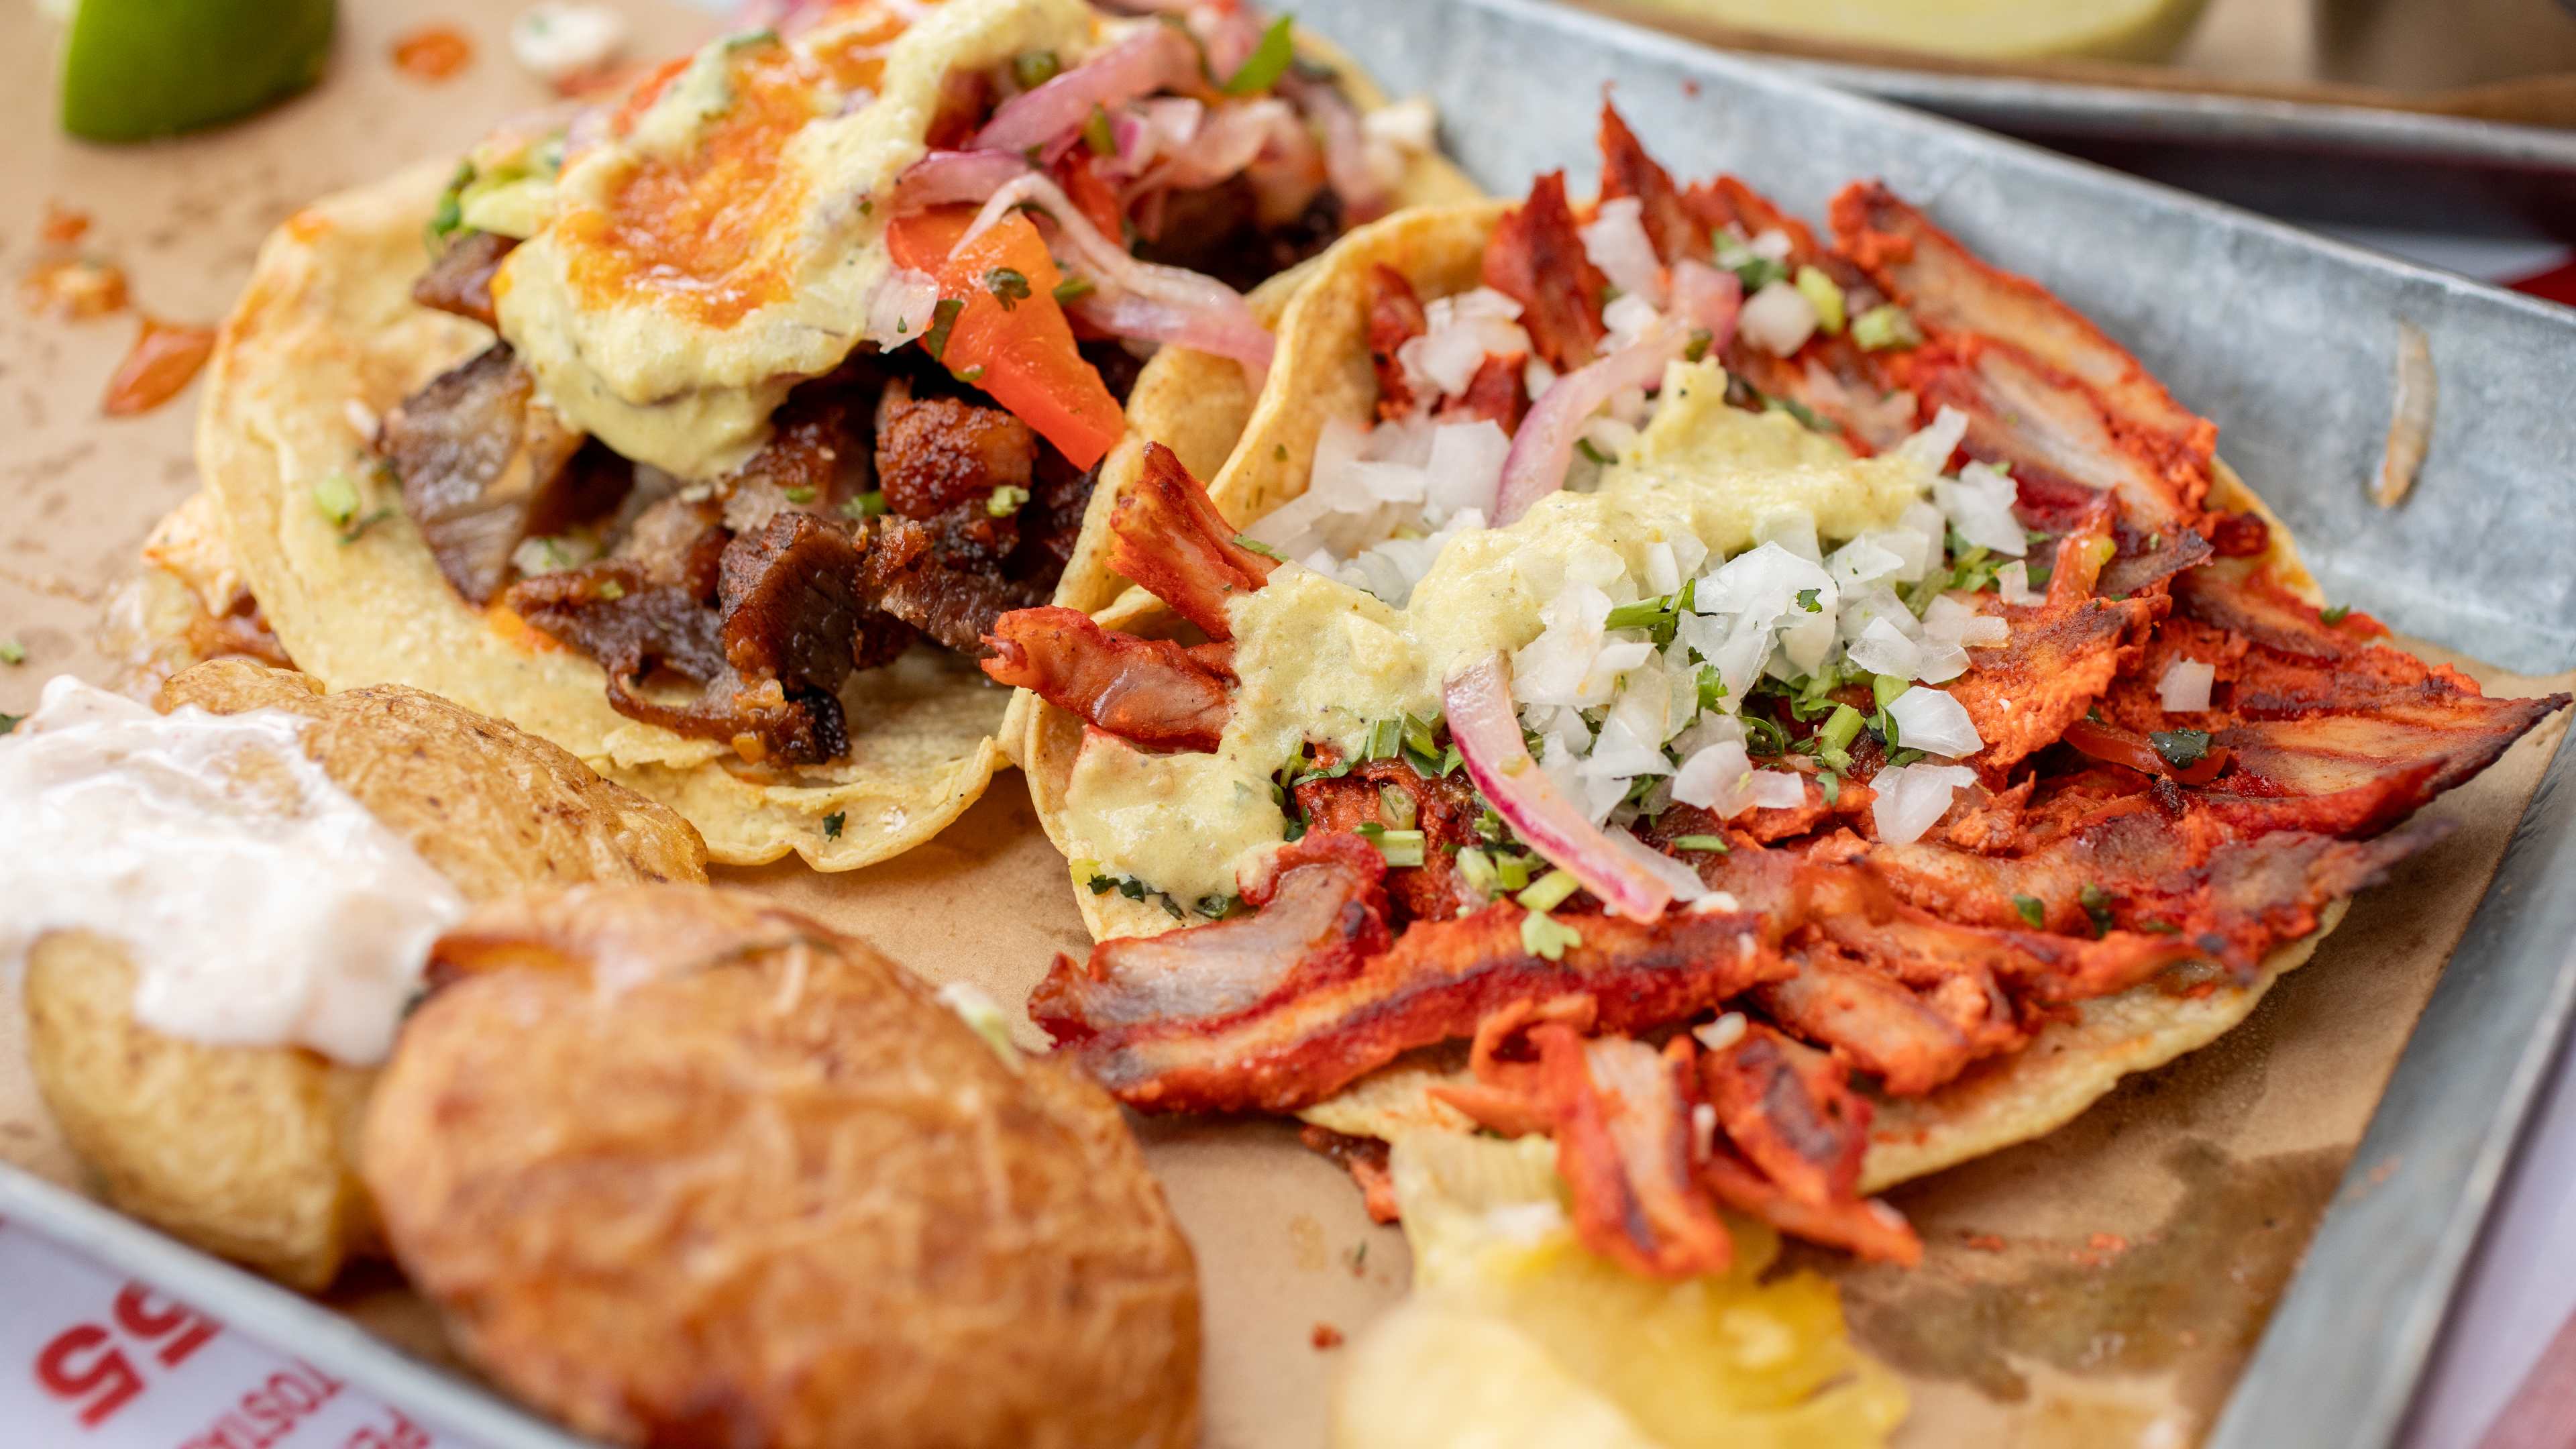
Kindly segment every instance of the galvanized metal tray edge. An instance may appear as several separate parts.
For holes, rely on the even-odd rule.
[[[2394,1437],[2544,1072],[2576,1007],[2576,895],[2546,896],[2546,884],[2576,878],[2576,768],[2562,748],[2526,815],[2461,948],[2390,1082],[2386,1098],[2299,1275],[2282,1302],[2213,1442],[2229,1447],[2384,1445]],[[246,1333],[290,1350],[488,1449],[572,1449],[585,1443],[456,1375],[407,1355],[324,1306],[171,1240],[80,1195],[0,1163],[0,1212],[178,1294]],[[2379,275],[2411,297],[2542,325],[2576,342],[2576,321],[2545,305],[2313,236],[2213,203],[1998,137],[1973,138],[2084,193],[2151,195],[2163,210]],[[1524,0],[1409,0],[1405,10],[1452,16],[1479,10],[1530,34],[1519,43],[1540,47],[1549,33],[1727,83],[1799,92],[1798,100],[1898,129],[1965,139],[1967,128],[1817,85],[1771,61],[1760,66],[1669,36]],[[1383,0],[1307,0],[1303,18],[1372,63],[1364,10],[1385,21]],[[2479,1025],[2519,1030],[2520,1043],[2461,1059],[2457,1038]],[[2499,620],[2475,615],[2402,624],[2439,636],[2443,623],[2491,626]],[[2534,646],[2562,658],[2576,640],[2560,620],[2561,630]],[[2431,1215],[2405,1228],[2389,1225],[2408,1211]],[[2453,1124],[2464,1118],[2483,1125],[2465,1135]]]
[[[2318,102],[2005,76],[1956,75],[1799,57],[1773,57],[1770,63],[1826,84],[2003,130],[2108,137],[2206,146],[2279,148],[2576,175],[2576,131],[2431,113]]]

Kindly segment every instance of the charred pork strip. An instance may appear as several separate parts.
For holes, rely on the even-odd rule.
[[[1346,981],[1388,947],[1383,855],[1357,836],[1312,834],[1282,849],[1266,875],[1245,892],[1256,913],[1157,937],[1117,938],[1096,945],[1086,964],[1061,955],[1030,997],[1031,1017],[1059,1042],[1086,1042],[1104,1034],[1170,1022],[1206,1022],[1230,1019],[1282,996]]]
[[[1749,1023],[1733,1042],[1700,1055],[1697,1066],[1701,1093],[1715,1111],[1718,1129],[1791,1199],[1816,1208],[1853,1194],[1858,1182],[1872,1114],[1869,1102],[1851,1090],[1847,1065],[1759,1023]]]
[[[1589,259],[1567,199],[1562,171],[1539,176],[1523,205],[1503,215],[1487,245],[1482,264],[1484,284],[1521,303],[1521,323],[1541,357],[1562,373],[1591,362],[1608,331],[1601,315],[1607,279]]]
[[[2060,540],[2045,602],[2032,608],[1999,605],[2010,630],[2003,646],[1969,650],[1970,667],[1948,690],[1976,726],[1984,747],[1970,759],[1990,786],[2000,786],[2023,759],[2058,742],[2071,724],[2082,719],[2137,653],[2137,643],[2166,605],[2160,596],[2134,597],[2115,602],[2093,595],[2110,527],[2107,509],[2097,509],[2086,527]]]
[[[1920,1264],[1923,1250],[1920,1238],[1901,1216],[1881,1202],[1845,1197],[1818,1206],[1801,1202],[1721,1147],[1700,1168],[1700,1180],[1721,1205],[1765,1222],[1787,1235],[1849,1252],[1858,1258],[1912,1267]]]
[[[1791,949],[1794,975],[1756,989],[1751,997],[1773,1020],[1804,1039],[1825,1045],[1849,1065],[1879,1077],[1883,1089],[1895,1097],[1923,1095],[1950,1081],[1982,1054],[1966,1032],[1908,988],[1829,946]]]
[[[2174,487],[2173,501],[2183,510],[2196,511],[2203,500],[2214,455],[2216,427],[2185,409],[2122,347],[2040,285],[1984,264],[1917,210],[1875,182],[1849,186],[1832,203],[1831,216],[1841,247],[1929,330],[1982,336],[2009,344],[2048,368],[2074,379],[2106,404],[2117,428],[2167,456],[2166,476]]]
[[[1565,1025],[1544,1023],[1529,1033],[1539,1053],[1538,1081],[1552,1117],[1559,1175],[1568,1186],[1576,1235],[1588,1247],[1648,1279],[1677,1280],[1722,1271],[1733,1261],[1733,1245],[1694,1169],[1691,1124],[1696,1085],[1689,1072],[1690,1043],[1681,1037],[1670,1054],[1621,1035],[1586,1040]]]
[[[1296,787],[1294,795],[1311,831],[1352,832],[1365,823],[1391,829],[1419,829],[1425,837],[1422,865],[1390,869],[1387,886],[1400,922],[1448,919],[1485,905],[1486,895],[1466,885],[1455,865],[1455,848],[1475,845],[1474,822],[1484,806],[1463,775],[1428,780],[1401,758],[1361,761],[1343,776],[1308,780]]]
[[[434,379],[386,416],[379,444],[401,481],[403,504],[449,583],[463,599],[479,607],[500,591],[519,543],[614,506],[631,482],[631,470],[600,449],[584,450],[585,436],[567,426],[537,398],[535,382],[506,343],[499,343]]]
[[[1260,589],[1277,562],[1236,542],[1237,533],[1167,446],[1149,442],[1136,484],[1118,499],[1112,513],[1111,567],[1158,597],[1216,641],[1231,638],[1225,607],[1232,597]]]
[[[498,330],[490,285],[502,262],[518,243],[517,239],[493,233],[476,231],[460,234],[433,261],[428,270],[415,282],[411,298],[418,304],[465,318]]]
[[[1100,627],[1080,611],[1049,606],[1003,613],[987,638],[983,672],[1000,684],[1030,689],[1050,703],[1081,716],[1095,727],[1145,748],[1212,752],[1217,749],[1231,711],[1232,673],[1209,657],[1224,646],[1201,646],[1196,651],[1166,640],[1150,640]]]
[[[1693,220],[1671,175],[1651,158],[1614,108],[1605,102],[1597,131],[1603,161],[1600,190],[1601,199],[1635,198],[1639,203],[1641,225],[1658,256],[1667,264],[1686,256],[1706,260],[1710,242],[1710,228]]]
[[[1311,991],[1277,991],[1253,1008],[1209,1016],[1167,1015],[1114,1030],[1032,1003],[1041,1025],[1121,1100],[1147,1111],[1291,1111],[1323,1099],[1409,1049],[1467,1037],[1487,1014],[1515,1000],[1588,993],[1598,997],[1602,1029],[1619,1031],[1682,1019],[1786,971],[1757,917],[1720,914],[1668,915],[1651,924],[1604,916],[1560,916],[1578,929],[1582,940],[1553,961],[1532,953],[1521,939],[1524,911],[1499,903],[1466,918],[1418,922],[1356,974]],[[1202,927],[1161,938],[1177,950],[1192,950],[1218,928]],[[1221,959],[1199,968],[1223,976],[1246,969]],[[1060,959],[1050,985],[1078,969]],[[1269,965],[1283,980],[1296,967]]]
[[[1370,354],[1378,382],[1377,417],[1384,422],[1409,416],[1417,404],[1399,355],[1402,345],[1425,334],[1428,326],[1425,308],[1405,275],[1381,263],[1372,269],[1367,331]]]

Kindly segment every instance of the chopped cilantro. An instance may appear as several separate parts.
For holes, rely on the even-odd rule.
[[[1026,488],[1014,485],[1001,485],[993,489],[987,501],[986,510],[988,516],[996,518],[1010,517],[1018,512],[1028,501],[1030,491]]]
[[[1822,607],[1819,597],[1821,591],[1818,587],[1799,591],[1796,600],[1799,607],[1809,613],[1822,613]]]
[[[2045,903],[2036,897],[2024,894],[2016,894],[2012,898],[2015,909],[2023,920],[2033,929],[2044,929],[2046,924]]]
[[[813,487],[800,485],[783,490],[783,496],[788,503],[799,505],[810,503],[816,498],[817,492]]]
[[[0,713],[0,737],[11,733],[24,717],[19,715]]]
[[[1792,398],[1765,395],[1762,402],[1766,411],[1786,413],[1810,431],[1833,434],[1842,432],[1839,424],[1817,413],[1802,403]]]
[[[611,578],[601,581],[596,591],[596,597],[601,600],[614,601],[625,597],[625,589],[622,583],[616,579]]]
[[[987,272],[984,279],[985,288],[1000,302],[1005,311],[1014,310],[1019,302],[1032,296],[1031,284],[1025,274],[1016,269],[1008,267],[994,267]]]
[[[1013,58],[1011,65],[1013,79],[1023,91],[1034,89],[1052,79],[1061,71],[1060,57],[1052,50],[1034,50],[1020,53]]]
[[[981,363],[952,373],[962,383],[975,384],[980,382],[985,373],[985,369]]]
[[[883,492],[872,490],[846,500],[840,505],[840,511],[846,516],[855,520],[884,514],[889,510]]]
[[[1694,329],[1690,335],[1684,354],[1685,360],[1695,363],[1704,360],[1713,346],[1714,336],[1708,329]]]
[[[1845,329],[1847,314],[1843,290],[1821,269],[1809,264],[1798,268],[1792,280],[1796,289],[1812,306],[1817,316],[1819,330],[1827,336],[1839,336]]]
[[[1086,277],[1069,275],[1065,277],[1051,289],[1051,296],[1058,304],[1069,304],[1089,294],[1096,289],[1094,283]]]
[[[2107,934],[2114,924],[2108,896],[2097,884],[2087,882],[2080,888],[2078,900],[2093,926],[2093,934],[2097,939]]]
[[[957,318],[963,309],[965,303],[961,299],[943,298],[935,305],[932,324],[921,339],[923,350],[936,360],[942,356]]]
[[[25,662],[27,654],[23,644],[14,639],[0,640],[0,664],[15,666],[21,665]]]
[[[1578,437],[1575,446],[1582,456],[1596,465],[1609,466],[1614,460],[1611,455],[1604,452],[1588,437]]]
[[[1824,804],[1831,806],[1837,802],[1841,783],[1840,776],[1831,770],[1819,772],[1817,781]]]
[[[336,527],[346,529],[357,517],[362,501],[355,481],[345,474],[335,472],[327,475],[312,485],[311,496],[317,511]]]
[[[2211,737],[2207,730],[2187,729],[2151,732],[2149,738],[2157,753],[2170,765],[2178,769],[2186,769],[2202,761],[2209,752]]]
[[[1232,541],[1239,547],[1274,560],[1285,560],[1285,555],[1271,546],[1254,539],[1244,534],[1237,534]]]
[[[1719,708],[1719,702],[1727,697],[1728,691],[1721,675],[1714,665],[1702,664],[1698,674],[1698,695],[1700,708],[1705,711],[1713,711]]]
[[[1096,104],[1083,126],[1082,138],[1087,149],[1095,155],[1103,157],[1116,156],[1118,149],[1113,127],[1105,109]]]
[[[825,836],[830,839],[838,839],[842,834],[846,818],[845,812],[835,812],[824,817],[822,823]]]
[[[2336,605],[2319,611],[2319,620],[2329,627],[2339,625],[2351,612],[2350,605]]]
[[[1724,836],[1712,834],[1689,834],[1673,838],[1670,843],[1673,850],[1708,853],[1729,853],[1730,847]]]
[[[1230,96],[1247,96],[1269,91],[1287,70],[1295,55],[1292,17],[1283,15],[1270,24],[1251,53],[1221,87]]]
[[[1555,920],[1543,910],[1533,910],[1524,916],[1520,932],[1523,948],[1530,954],[1552,962],[1561,960],[1566,950],[1581,945],[1582,937],[1579,931]]]
[[[2181,926],[2173,922],[2158,920],[2140,922],[2138,928],[2149,933],[2172,935],[2181,933]]]

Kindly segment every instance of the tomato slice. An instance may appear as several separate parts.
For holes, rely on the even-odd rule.
[[[2224,769],[2230,753],[2223,747],[2212,746],[2202,758],[2187,768],[2178,768],[2166,761],[2147,738],[2126,730],[2082,718],[2069,726],[2063,738],[2066,744],[2092,758],[2132,769],[2144,774],[2168,776],[2180,784],[2195,786],[2208,783]]]
[[[1078,469],[1094,466],[1124,433],[1124,412],[1092,366],[1080,356],[1062,308],[1052,293],[1062,278],[1033,223],[1015,211],[962,245],[977,208],[959,206],[937,208],[898,219],[888,229],[888,246],[897,264],[935,277],[945,301],[961,302],[937,360],[973,383],[1055,445]]]

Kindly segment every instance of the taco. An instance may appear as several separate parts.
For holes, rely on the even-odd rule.
[[[1337,243],[1284,313],[1278,362],[1241,442],[1205,488],[1161,451],[1109,521],[1108,561],[1139,586],[1096,618],[1044,607],[1003,616],[986,671],[1043,696],[1022,746],[1034,794],[1098,944],[1087,963],[1061,956],[1030,1002],[1038,1024],[1140,1110],[1298,1113],[1388,1209],[1385,1145],[1428,1132],[1550,1133],[1576,1231],[1593,1250],[1651,1277],[1716,1271],[1731,1251],[1720,1208],[1866,1257],[1914,1261],[1920,1241],[1872,1192],[2055,1129],[2116,1083],[2221,1035],[2310,952],[2351,895],[2442,833],[2414,810],[2487,766],[2568,698],[2503,699],[2391,645],[2367,615],[2325,606],[2279,522],[2215,456],[2215,429],[2038,284],[1992,270],[1881,185],[1856,184],[1835,200],[1830,245],[1733,178],[1681,188],[1605,110],[1603,197],[1578,208],[1553,174],[1522,199],[1390,217]]]
[[[802,6],[792,26],[727,36],[570,109],[511,123],[457,164],[432,164],[310,206],[270,238],[214,356],[199,453],[234,562],[283,652],[330,687],[407,682],[523,725],[689,817],[721,863],[759,863],[793,850],[824,869],[854,868],[924,840],[976,799],[1003,757],[992,737],[1007,701],[973,671],[980,635],[1003,610],[1052,596],[1131,396],[1172,406],[1189,388],[1131,391],[1142,354],[1189,349],[1164,369],[1229,374],[1239,414],[1191,417],[1223,455],[1273,342],[1241,290],[1302,261],[1354,224],[1464,185],[1430,150],[1427,111],[1389,106],[1330,52],[1231,0],[1164,17],[1126,18],[1068,0]]]

